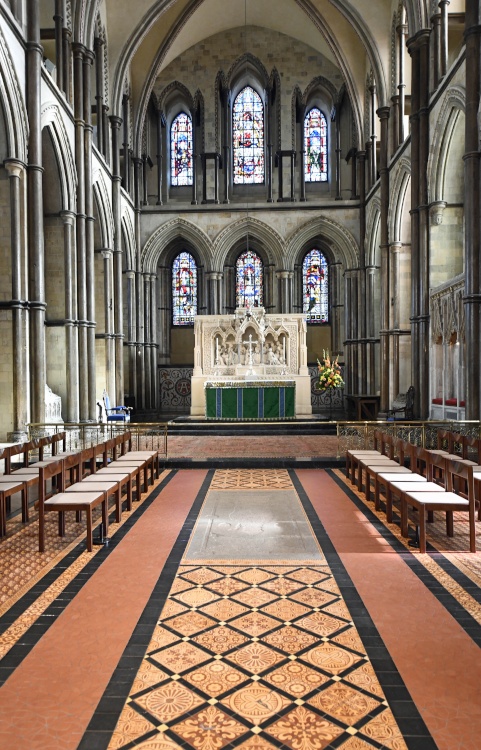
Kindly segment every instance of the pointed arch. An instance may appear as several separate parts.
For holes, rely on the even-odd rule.
[[[67,132],[58,106],[55,102],[49,101],[42,106],[41,115],[41,129],[48,128],[51,138],[59,174],[62,204],[62,210],[76,211],[76,195],[77,173],[72,151]]]
[[[213,269],[221,271],[226,263],[231,250],[236,247],[248,237],[250,242],[259,243],[262,247],[268,262],[278,268],[282,268],[284,263],[283,256],[283,241],[281,237],[274,229],[264,222],[249,216],[241,218],[221,231],[215,239],[213,247]]]
[[[0,28],[0,101],[5,121],[7,141],[8,157],[17,159],[23,163],[27,163],[28,135],[28,121],[25,103],[15,71],[15,66],[10,55],[5,37]]]
[[[305,247],[312,239],[320,237],[332,248],[333,258],[342,264],[344,268],[357,267],[359,256],[359,248],[354,236],[343,226],[327,217],[319,216],[307,222],[293,232],[286,242],[284,266],[291,269],[298,262]]]
[[[465,112],[466,91],[464,86],[457,84],[448,88],[443,104],[434,128],[434,136],[428,162],[428,172],[429,202],[444,201],[446,168],[453,136],[461,113]]]
[[[392,186],[390,191],[391,199],[391,204],[389,207],[388,221],[389,225],[389,237],[391,242],[400,242],[402,238],[402,218],[406,200],[410,198],[408,191],[411,175],[411,171],[410,160],[403,156],[399,161],[396,167],[396,171],[392,178]]]
[[[212,244],[209,238],[204,232],[191,222],[181,218],[175,218],[165,223],[156,230],[146,242],[142,251],[142,271],[147,272],[154,273],[160,258],[166,247],[170,245],[177,239],[182,238],[188,241],[196,250],[202,263],[207,270],[210,270],[211,264],[210,260]]]
[[[99,226],[102,240],[102,247],[107,248],[113,248],[113,216],[109,191],[103,174],[99,171],[94,174],[93,187],[94,199],[96,202],[99,219]]]

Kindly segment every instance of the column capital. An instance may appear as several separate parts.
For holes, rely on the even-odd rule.
[[[102,256],[103,260],[108,260],[112,259],[113,255],[113,253],[112,249],[108,248],[104,248],[97,250]]]
[[[121,126],[123,121],[122,118],[116,115],[109,115],[109,120],[113,129],[120,129]]]
[[[17,159],[13,158],[11,159],[6,159],[3,163],[5,168],[8,173],[9,177],[21,177],[25,170],[27,165],[23,162]]]
[[[84,55],[87,51],[86,47],[81,43],[77,42],[73,42],[72,45],[72,52],[75,58],[76,57],[82,57],[82,59]]]
[[[59,213],[59,215],[63,221],[66,225],[74,226],[75,225],[76,215],[73,211],[64,210]]]
[[[389,118],[390,114],[390,107],[386,106],[385,106],[378,108],[376,111],[376,113],[381,120],[386,119],[386,120]]]
[[[125,274],[128,279],[135,279],[135,271],[131,270],[127,270],[126,272],[125,270]]]

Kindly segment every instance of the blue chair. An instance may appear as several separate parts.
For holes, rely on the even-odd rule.
[[[130,422],[130,415],[131,407],[129,407],[122,405],[111,407],[109,398],[108,393],[104,390],[103,394],[103,398],[106,414],[107,422]]]

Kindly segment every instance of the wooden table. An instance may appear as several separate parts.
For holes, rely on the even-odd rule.
[[[346,394],[346,398],[348,406],[348,410],[350,418],[354,418],[358,421],[374,421],[377,419],[380,402],[380,396],[368,394]]]

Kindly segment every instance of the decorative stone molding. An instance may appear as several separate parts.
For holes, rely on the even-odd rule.
[[[464,340],[465,321],[464,304],[463,300],[465,283],[463,278],[453,283],[451,283],[431,293],[430,305],[431,323],[431,335],[432,339],[435,343],[441,341],[448,344],[455,333],[458,340]]]
[[[3,111],[5,119],[9,156],[26,163],[29,133],[28,121],[25,103],[15,71],[15,66],[11,57],[5,37],[0,29],[0,97],[4,104]]]
[[[48,101],[42,106],[41,113],[41,125],[42,129],[48,126],[49,129],[58,167],[59,174],[62,187],[61,192],[63,206],[63,210],[75,211],[77,203],[76,193],[77,177],[77,172],[71,146],[64,122],[58,105],[53,101]]]
[[[438,226],[442,224],[444,211],[447,205],[446,201],[437,201],[429,205],[430,224],[433,225]]]
[[[285,253],[283,262],[277,265],[293,268],[298,261],[307,242],[318,236],[330,242],[332,246],[332,252],[336,259],[345,267],[357,266],[359,257],[359,247],[353,235],[344,227],[328,217],[320,216],[307,222],[296,230],[287,240],[285,244]]]
[[[401,241],[401,235],[402,217],[406,199],[410,200],[410,196],[408,190],[411,174],[411,167],[409,159],[404,156],[396,163],[396,171],[391,177],[390,203],[388,213],[389,236],[392,242],[396,242]]]
[[[284,240],[271,226],[251,216],[245,216],[232,223],[219,233],[215,239],[213,245],[213,267],[221,270],[224,266],[226,257],[234,245],[248,235],[257,239],[262,243],[263,248],[268,256],[270,263],[277,267],[283,266],[283,252]]]
[[[203,261],[206,267],[210,265],[210,260],[212,252],[212,243],[209,237],[199,228],[191,222],[179,217],[170,220],[161,225],[151,236],[146,242],[142,251],[142,269],[154,272],[163,253],[171,242],[179,237],[181,237],[192,242]]]

